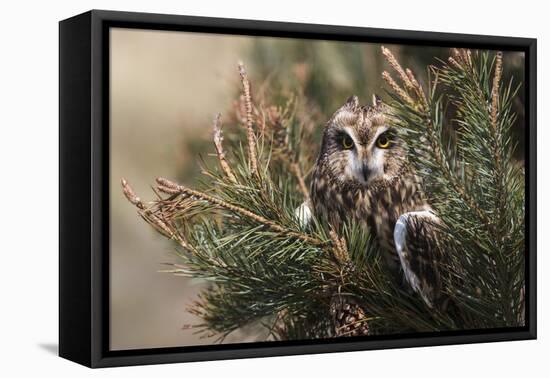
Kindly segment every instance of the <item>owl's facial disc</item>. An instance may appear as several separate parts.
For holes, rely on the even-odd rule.
[[[320,174],[330,175],[330,179],[343,186],[357,187],[358,185],[367,188],[380,182],[388,181],[400,174],[401,168],[406,161],[406,147],[398,137],[397,130],[388,125],[384,107],[378,103],[375,107],[359,107],[357,98],[353,97],[335,112],[327,124],[323,136],[321,151],[318,161]]]
[[[348,163],[345,176],[366,186],[377,180],[390,178],[395,164],[400,160],[400,154],[397,150],[398,148],[395,133],[392,128],[384,127],[380,127],[366,144],[357,143],[354,138],[354,148],[348,151]],[[354,136],[351,130],[347,130],[350,136]],[[388,162],[394,162],[389,165]]]

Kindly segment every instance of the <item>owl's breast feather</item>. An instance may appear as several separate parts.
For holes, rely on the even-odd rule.
[[[308,201],[304,201],[299,207],[295,209],[294,214],[299,224],[302,229],[306,229],[311,221],[313,215],[310,202]]]

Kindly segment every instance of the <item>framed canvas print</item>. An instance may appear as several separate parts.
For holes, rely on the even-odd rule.
[[[98,367],[527,339],[536,338],[536,40],[532,39],[101,11],[91,11],[60,22],[60,356],[91,367]]]

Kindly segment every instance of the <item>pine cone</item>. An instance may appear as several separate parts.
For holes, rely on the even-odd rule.
[[[364,310],[353,298],[340,295],[334,295],[331,301],[330,310],[333,319],[334,333],[335,337],[356,336],[367,336],[369,333],[369,328]]]

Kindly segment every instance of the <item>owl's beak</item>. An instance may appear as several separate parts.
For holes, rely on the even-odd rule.
[[[365,161],[362,166],[362,175],[365,182],[367,182],[369,177],[371,173],[370,169],[367,163]]]

